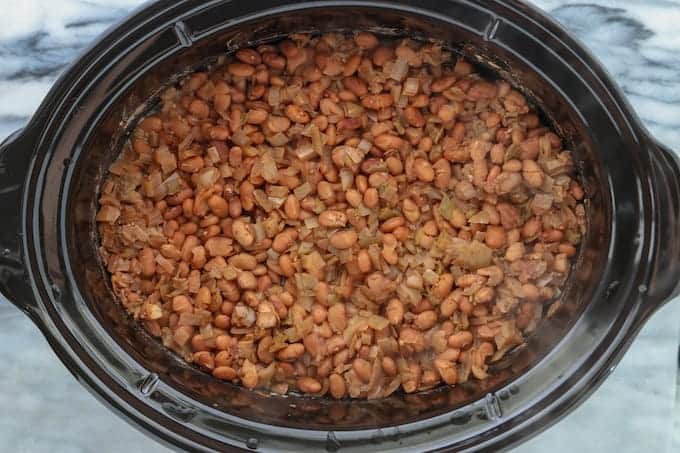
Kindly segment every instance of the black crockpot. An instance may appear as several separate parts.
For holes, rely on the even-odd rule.
[[[515,444],[549,426],[587,397],[613,369],[647,318],[678,291],[680,268],[680,168],[674,155],[651,138],[606,72],[577,41],[545,15],[524,3],[509,0],[287,1],[280,0],[200,1],[160,1],[141,8],[106,34],[63,73],[26,127],[9,138],[0,148],[0,291],[32,319],[71,372],[99,398],[138,427],[174,447],[193,450],[322,451],[377,451],[476,450],[497,451]],[[573,151],[589,196],[589,228],[561,301],[527,344],[487,382],[371,401],[337,401],[321,398],[271,396],[218,381],[181,361],[131,322],[111,295],[107,276],[98,259],[94,217],[99,182],[123,140],[142,112],[136,108],[144,101],[151,107],[160,86],[239,47],[275,39],[293,31],[355,30],[368,29],[382,34],[437,39],[523,90],[560,133]]]

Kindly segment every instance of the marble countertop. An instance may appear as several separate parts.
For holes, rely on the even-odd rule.
[[[137,431],[110,412],[76,382],[52,352],[36,328],[18,311],[0,296],[0,363],[4,364],[0,382],[0,451],[24,453],[128,452],[132,451],[163,452],[168,450]],[[585,453],[616,451],[620,453],[647,451],[666,453],[680,450],[680,396],[678,392],[678,350],[680,327],[680,300],[674,300],[658,311],[643,329],[619,365],[603,385],[580,407],[560,422],[514,450],[523,453],[579,451]],[[585,43],[604,64],[624,90],[631,103],[652,133],[671,148],[680,150],[680,37],[677,32],[680,21],[680,0],[535,0],[535,4],[547,11]],[[0,140],[24,124],[44,96],[64,65],[109,25],[140,4],[138,0],[21,0],[4,9],[0,21],[0,125]]]

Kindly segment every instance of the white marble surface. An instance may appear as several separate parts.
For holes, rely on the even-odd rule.
[[[0,442],[0,452],[32,453],[121,452],[161,452],[167,450],[138,432],[112,414],[78,384],[61,364],[35,328],[12,306],[0,297],[0,363],[4,364],[0,377]],[[649,321],[618,367],[604,384],[589,400],[561,422],[515,450],[524,453],[579,451],[585,453],[616,451],[620,453],[647,451],[667,453],[680,451],[680,405],[677,398],[678,345],[680,321],[680,299],[668,304]],[[672,148],[680,150],[680,36],[680,0],[652,0],[592,1],[536,0],[536,4],[550,13],[578,36],[601,60],[623,88],[631,102],[653,134]],[[38,104],[63,66],[108,25],[139,4],[138,0],[22,0],[6,4],[0,20],[0,139],[24,123]]]

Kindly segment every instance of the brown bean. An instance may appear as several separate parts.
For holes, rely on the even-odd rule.
[[[321,383],[315,379],[310,377],[302,377],[297,380],[297,385],[300,390],[306,393],[317,393],[321,391],[322,387]]]
[[[362,381],[367,382],[370,380],[372,367],[368,361],[361,358],[356,358],[352,363],[352,368],[356,374]]]
[[[451,335],[448,339],[448,344],[451,348],[462,349],[472,344],[473,338],[472,334],[467,331],[462,331]]]
[[[394,150],[398,150],[403,146],[404,142],[401,138],[395,135],[387,134],[382,134],[374,138],[374,145],[384,151]]]
[[[405,310],[402,302],[396,298],[392,298],[388,303],[385,310],[386,316],[391,325],[398,325],[402,322],[404,315]]]
[[[294,361],[298,359],[303,355],[305,351],[305,346],[301,343],[292,343],[287,346],[279,351],[278,350],[277,357],[278,359],[285,362],[290,362]]]
[[[328,308],[328,312],[327,316],[329,324],[333,331],[337,333],[342,333],[346,326],[348,321],[346,312],[344,304],[335,304]]]
[[[295,220],[299,218],[300,214],[300,207],[299,200],[295,197],[296,196],[292,194],[288,196],[284,204],[284,213],[288,219]]]
[[[204,286],[200,287],[195,297],[196,306],[205,309],[210,305],[211,301],[211,294],[210,289]]]
[[[341,250],[348,249],[352,247],[356,242],[358,238],[357,233],[353,230],[343,230],[335,233],[330,237],[330,244],[334,247]]]
[[[369,254],[367,250],[361,248],[357,255],[357,265],[359,269],[362,273],[369,273],[372,269],[372,262]]]
[[[434,80],[430,85],[431,91],[435,93],[439,93],[444,91],[451,87],[455,82],[455,77],[450,76],[446,76]]]
[[[493,249],[498,249],[504,246],[506,241],[506,233],[503,227],[490,225],[487,228],[485,239],[485,242],[487,246]]]
[[[362,80],[356,77],[348,77],[342,80],[342,82],[344,87],[355,95],[359,97],[363,96],[367,94],[368,90],[367,84]]]
[[[381,364],[384,372],[389,376],[396,376],[398,370],[397,366],[395,362],[391,357],[386,356],[382,358]]]
[[[455,385],[457,382],[457,370],[453,363],[445,360],[439,359],[435,359],[434,364],[437,371],[441,377],[444,382],[450,385]]]
[[[240,49],[235,55],[236,58],[243,63],[250,65],[256,66],[260,64],[262,60],[260,54],[256,50],[252,49]]]
[[[419,128],[425,126],[425,119],[419,109],[414,107],[410,106],[403,110],[404,117],[411,126]]]
[[[240,219],[235,219],[231,225],[231,230],[233,238],[243,247],[249,247],[255,242],[255,237],[253,233],[249,224],[244,221]]]
[[[522,258],[525,252],[525,248],[523,242],[517,242],[512,244],[506,249],[505,258],[507,261],[512,262],[516,261]]]
[[[221,218],[227,217],[229,213],[229,205],[227,201],[223,198],[217,195],[212,195],[208,200],[208,205],[212,213]]]
[[[232,367],[228,366],[220,366],[213,369],[212,374],[215,377],[222,380],[227,380],[232,381],[238,378],[238,373]]]
[[[359,48],[364,49],[372,49],[378,45],[378,41],[377,37],[373,34],[369,32],[359,32],[354,35],[354,41]]]
[[[238,77],[249,77],[253,75],[255,71],[255,69],[252,65],[244,63],[232,63],[228,65],[228,72],[232,75]]]
[[[329,390],[332,397],[336,399],[341,399],[345,396],[346,392],[346,385],[344,379],[338,374],[334,373],[329,376]]]
[[[255,124],[259,125],[264,123],[268,116],[268,112],[264,110],[257,109],[247,111],[246,122],[250,124]]]
[[[436,324],[437,320],[437,313],[433,310],[426,310],[417,315],[414,320],[414,326],[421,330],[428,330]]]
[[[246,253],[239,253],[229,258],[229,264],[238,268],[242,270],[250,271],[254,270],[257,266],[257,259],[253,255]]]
[[[154,254],[152,249],[146,246],[140,253],[139,258],[142,275],[145,277],[150,277],[154,275],[156,270],[156,264]]]
[[[183,312],[191,312],[193,309],[191,302],[187,296],[182,295],[178,295],[173,297],[172,302],[172,308],[174,312],[182,313]]]
[[[363,200],[364,205],[369,208],[373,208],[378,206],[379,200],[378,190],[372,187],[367,189],[364,193]]]
[[[473,185],[469,181],[461,180],[456,185],[454,189],[456,196],[462,200],[466,201],[474,198],[477,196],[477,192]]]
[[[282,253],[288,249],[293,243],[297,237],[297,232],[293,229],[289,228],[276,235],[272,243],[272,249],[278,253]]]
[[[439,276],[436,284],[432,287],[431,294],[438,299],[442,300],[448,296],[453,286],[454,280],[453,274],[446,273]]]
[[[380,230],[385,233],[389,233],[394,231],[397,228],[404,225],[405,221],[404,217],[399,216],[393,217],[383,222],[380,227]]]
[[[422,181],[426,182],[430,182],[434,180],[435,174],[434,170],[431,164],[427,160],[420,158],[414,159],[413,168],[414,172],[417,177]]]
[[[193,362],[202,368],[210,371],[214,369],[214,357],[210,352],[206,351],[200,351],[193,354]]]
[[[303,110],[300,106],[293,104],[289,104],[285,110],[285,115],[293,122],[305,124],[309,123],[311,119],[308,113]]]
[[[319,224],[324,227],[329,228],[340,228],[346,226],[347,222],[347,217],[344,212],[331,210],[320,212],[319,217]]]
[[[544,181],[544,176],[543,172],[539,166],[535,161],[531,160],[524,160],[522,163],[522,174],[524,179],[529,187],[536,188],[541,187]]]
[[[257,281],[254,275],[251,272],[245,271],[239,273],[237,277],[237,282],[240,288],[244,290],[252,290],[257,288]]]

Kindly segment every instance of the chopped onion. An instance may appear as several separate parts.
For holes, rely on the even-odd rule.
[[[253,225],[253,229],[256,241],[259,242],[265,239],[266,238],[266,234],[264,226],[259,220],[258,222],[257,222]]]
[[[229,164],[225,162],[218,167],[221,177],[227,178],[232,177],[233,173],[232,169]]]
[[[270,183],[274,183],[278,182],[279,176],[277,166],[275,161],[269,152],[265,152],[260,158],[261,168],[261,175],[266,181]]]
[[[131,173],[138,173],[140,172],[139,168],[135,165],[128,162],[117,161],[112,164],[109,168],[109,172],[118,176],[123,176],[127,175]]]
[[[120,209],[110,205],[103,205],[100,209],[96,216],[96,221],[100,222],[113,223],[118,219],[121,213]]]
[[[181,188],[181,179],[178,173],[174,171],[174,173],[164,180],[162,184],[166,189],[166,194],[171,195],[177,193]]]
[[[201,327],[199,331],[205,340],[211,339],[216,336],[213,328],[212,323],[209,323]]]
[[[394,103],[397,104],[401,95],[401,85],[396,85],[391,88],[390,92],[392,96]]]
[[[310,131],[312,143],[312,147],[314,151],[319,155],[323,155],[323,143],[322,139],[321,134],[316,125],[312,124]]]
[[[414,77],[410,77],[406,79],[406,80],[403,86],[402,95],[410,97],[414,96],[418,93],[419,87],[419,80]]]
[[[356,210],[357,215],[361,217],[369,216],[369,215],[373,213],[372,209],[367,207],[362,203]]]
[[[365,139],[361,139],[361,140],[357,146],[358,149],[365,153],[368,153],[371,149],[373,145],[372,143]]]
[[[277,213],[266,218],[262,223],[264,230],[266,236],[271,238],[278,234],[279,230],[279,221],[280,219]]]
[[[194,139],[193,133],[189,131],[189,133],[178,145],[178,149],[179,151],[187,149],[192,143]]]
[[[284,158],[285,152],[285,148],[281,146],[276,146],[270,149],[270,153],[273,158],[276,162],[281,162]]]
[[[293,97],[293,103],[302,107],[306,108],[310,107],[309,103],[309,99],[307,95],[304,91],[300,90],[298,91],[297,91]]]
[[[351,170],[344,168],[339,171],[341,182],[342,191],[346,191],[351,188],[354,182],[354,174]]]
[[[389,321],[385,318],[381,316],[377,315],[371,315],[368,320],[369,326],[371,328],[375,330],[381,330],[388,326],[389,325]]]
[[[326,263],[321,256],[318,251],[315,250],[310,253],[302,256],[302,267],[309,272],[315,272],[323,269]]]
[[[268,95],[267,100],[270,106],[274,107],[278,106],[281,100],[281,91],[280,87],[276,86],[270,86],[269,90],[268,91]]]
[[[169,173],[177,168],[177,162],[175,154],[168,150],[166,145],[161,146],[155,151],[154,156],[155,161],[161,166],[161,171],[165,174]]]
[[[270,145],[278,147],[282,146],[288,143],[289,139],[288,138],[284,133],[280,132],[268,137],[267,136],[267,140]]]
[[[220,172],[217,168],[213,167],[206,167],[199,172],[196,178],[196,184],[201,188],[209,188],[213,186],[221,176]]]
[[[486,211],[479,211],[479,212],[471,216],[468,221],[469,223],[484,224],[489,224],[490,220],[489,213]]]
[[[250,332],[251,328],[247,327],[233,327],[230,329],[230,333],[234,335],[241,335],[246,334]]]
[[[201,326],[203,317],[199,315],[193,313],[187,312],[180,313],[177,325],[180,326]]]
[[[317,278],[311,274],[307,273],[295,273],[295,279],[296,287],[299,294],[309,295],[313,295],[315,289],[318,283]]]
[[[208,157],[211,162],[211,163],[215,163],[219,162],[220,158],[219,153],[216,147],[215,146],[212,146],[208,147],[206,152]]]
[[[361,116],[364,112],[364,108],[360,105],[355,103],[349,102],[345,102],[343,105],[343,109],[346,117],[351,118],[356,118]]]
[[[299,186],[294,190],[294,194],[297,199],[301,200],[308,196],[311,192],[312,188],[308,181]]]
[[[313,251],[315,247],[313,243],[312,242],[308,242],[304,241],[306,242],[301,242],[299,246],[298,247],[298,254],[302,255],[307,254]]]
[[[541,213],[547,211],[552,208],[553,200],[553,196],[548,194],[541,193],[537,193],[531,203],[532,210],[536,213]]]
[[[408,62],[404,59],[398,57],[392,66],[390,73],[390,78],[397,81],[402,81],[406,76],[408,72]]]
[[[319,228],[320,226],[317,216],[309,216],[304,219],[304,223],[306,228],[311,229]]]
[[[269,212],[275,209],[274,203],[269,199],[264,191],[257,189],[253,193],[255,200],[259,206],[267,212]]]
[[[269,196],[269,199],[270,201],[277,209],[281,207],[284,203],[286,199],[285,197],[275,197]]]
[[[349,324],[343,333],[343,336],[346,344],[351,344],[352,340],[356,334],[362,332],[368,328],[368,320],[365,318],[356,316],[358,317],[351,318]]]
[[[315,155],[315,151],[311,143],[304,142],[294,151],[298,159],[303,160],[309,160]]]
[[[235,133],[231,136],[230,140],[235,144],[239,146],[245,146],[250,144],[251,142],[250,138],[244,132],[242,128],[240,128],[235,131]]]
[[[357,148],[352,147],[348,146],[345,145],[345,149],[346,155],[350,160],[352,162],[355,164],[359,164],[363,161],[365,153]]]
[[[269,185],[267,188],[267,194],[271,197],[279,198],[286,197],[287,197],[288,193],[289,193],[289,189],[287,186],[275,185]]]
[[[392,121],[393,126],[394,124],[394,129],[396,130],[399,135],[403,135],[406,130],[400,119],[396,116]]]

